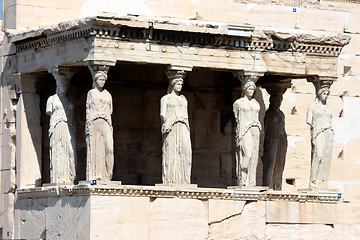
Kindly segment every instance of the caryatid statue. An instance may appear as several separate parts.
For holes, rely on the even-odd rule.
[[[192,160],[192,152],[190,136],[190,129],[188,117],[188,102],[184,95],[179,94],[183,85],[186,72],[182,70],[168,70],[167,75],[169,79],[169,84],[167,94],[161,98],[160,105],[161,130],[162,136],[162,180],[164,184],[190,184]]]
[[[330,91],[329,91],[332,81],[313,81],[316,89],[316,98],[314,103],[309,108],[307,114],[307,122],[310,126],[311,134],[311,161],[310,180],[309,187],[312,189],[326,189],[327,187],[328,179],[330,168],[334,135],[331,122],[332,120],[332,113],[327,103],[327,99],[329,95]]]
[[[114,154],[113,131],[111,116],[113,111],[112,96],[107,90],[103,88],[107,78],[107,73],[109,69],[109,66],[101,65],[90,65],[89,67],[91,71],[93,79],[93,88],[87,93],[86,108],[86,119],[85,132],[87,148],[87,164],[86,179],[90,180],[111,181],[113,175],[114,159]]]
[[[285,117],[284,113],[280,109],[281,103],[283,98],[282,96],[286,89],[286,88],[276,85],[270,88],[266,88],[270,94],[270,102],[269,109],[265,112],[264,123],[265,138],[264,142],[263,165],[263,185],[275,190],[281,190],[282,186],[282,176],[285,164],[286,155],[287,147],[287,135],[285,129]]]
[[[50,144],[49,148],[50,152],[50,179],[51,183],[69,183],[73,184],[76,176],[76,149],[75,128],[73,120],[73,99],[66,94],[70,84],[70,79],[73,74],[68,69],[59,67],[49,70],[53,75],[56,81],[57,88],[56,89],[56,93],[48,98],[46,106],[46,114],[50,116],[50,123],[49,132]]]
[[[259,157],[260,134],[261,130],[261,125],[259,121],[259,117],[260,105],[253,97],[256,88],[255,83],[259,77],[252,75],[239,77],[242,83],[242,93],[240,98],[233,103],[233,110],[236,121],[236,135],[235,139],[236,143],[236,174],[238,186],[256,186],[256,173]]]

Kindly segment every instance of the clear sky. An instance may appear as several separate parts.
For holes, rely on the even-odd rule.
[[[1,21],[3,17],[2,16],[2,0],[0,0],[0,19]]]

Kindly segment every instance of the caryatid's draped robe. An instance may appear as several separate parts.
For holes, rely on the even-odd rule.
[[[277,190],[281,190],[282,184],[282,176],[285,164],[286,155],[287,147],[287,135],[285,131],[285,116],[283,112],[279,109],[275,110],[270,108],[266,111],[264,121],[265,135],[264,148],[263,161],[264,165],[263,180],[263,185],[268,186],[272,189]]]
[[[258,164],[259,152],[260,137],[261,125],[259,121],[259,116],[260,106],[258,102],[253,98],[250,100],[244,97],[243,97],[235,101],[233,105],[233,109],[237,125],[236,128],[236,169],[237,181],[239,186],[256,186],[256,169]]]
[[[188,118],[188,109],[187,111],[188,104],[186,98],[182,95],[178,96],[174,94],[167,94],[161,98],[160,114],[162,122],[161,123],[161,129],[163,141],[162,152],[162,170],[163,168],[162,177],[163,183],[190,184],[191,173],[192,153],[190,135],[190,130]]]
[[[49,132],[50,144],[49,148],[50,152],[50,179],[51,183],[73,183],[76,175],[76,148],[75,129],[73,123],[73,101],[71,97],[61,94],[55,94],[48,98],[46,106],[46,112],[50,117],[50,123]]]
[[[111,118],[112,110],[112,98],[110,93],[105,89],[101,91],[95,88],[90,90],[87,95],[86,108],[86,130],[87,156],[87,180],[95,180],[109,181],[112,179],[114,162],[113,139],[113,131]]]
[[[307,115],[307,122],[311,127],[311,143],[312,147],[311,156],[310,186],[310,188],[322,189],[326,189],[327,185],[330,168],[333,143],[334,135],[331,122],[332,118],[332,113],[330,109],[327,104],[323,104],[317,98],[315,102],[309,107]]]

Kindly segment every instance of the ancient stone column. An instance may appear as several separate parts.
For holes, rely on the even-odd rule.
[[[16,84],[16,91],[20,94],[18,102],[16,106],[16,184],[18,189],[19,188],[41,186],[41,179],[42,159],[41,155],[42,141],[42,132],[40,122],[40,100],[39,96],[36,92],[36,84],[38,77],[36,74],[13,74],[14,80]]]
[[[246,73],[242,72],[238,72],[236,76],[241,81],[242,93],[240,98],[233,103],[233,110],[236,121],[236,135],[235,139],[236,147],[236,174],[238,186],[256,186],[256,173],[259,157],[260,134],[261,130],[261,125],[259,121],[259,117],[260,105],[253,97],[256,88],[255,84],[256,82],[262,74],[255,72]]]
[[[169,84],[167,94],[161,98],[160,105],[161,130],[162,136],[162,178],[163,184],[190,184],[192,160],[192,152],[190,136],[190,129],[188,117],[188,102],[184,95],[180,94],[187,71],[192,69],[179,66],[171,66],[167,69],[166,73],[169,79]]]
[[[265,138],[264,142],[263,165],[263,186],[269,186],[270,189],[281,190],[282,186],[282,176],[285,164],[287,145],[287,135],[285,129],[285,117],[284,113],[280,109],[281,103],[283,98],[283,94],[290,85],[290,83],[275,83],[269,84],[263,86],[267,91],[270,95],[270,102],[269,109],[265,112],[264,123]]]
[[[64,67],[56,67],[49,70],[55,78],[57,87],[56,93],[48,98],[46,106],[46,114],[50,116],[49,136],[50,142],[49,147],[50,155],[50,183],[74,183],[76,175],[76,148],[75,127],[73,121],[73,99],[66,94],[69,87],[71,78],[74,73],[70,68]]]
[[[93,88],[87,93],[86,108],[86,120],[85,133],[87,148],[87,163],[86,180],[90,180],[111,181],[113,175],[114,159],[113,127],[111,117],[113,110],[112,96],[107,90],[103,88],[107,79],[107,74],[110,67],[115,65],[115,62],[103,62],[99,61],[97,62],[87,62],[88,66],[92,74],[93,80]]]
[[[332,113],[327,103],[327,99],[330,92],[330,87],[333,81],[331,80],[324,80],[318,77],[311,79],[316,89],[316,98],[313,104],[310,105],[307,114],[307,122],[310,126],[311,136],[311,166],[309,187],[312,189],[326,189],[327,187],[328,179],[330,168],[334,135],[331,122],[332,118]]]

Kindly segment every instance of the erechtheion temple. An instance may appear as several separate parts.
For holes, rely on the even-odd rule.
[[[49,1],[3,0],[3,18],[1,36],[1,159],[0,239],[214,239],[360,239],[360,0],[135,0],[73,0]]]

